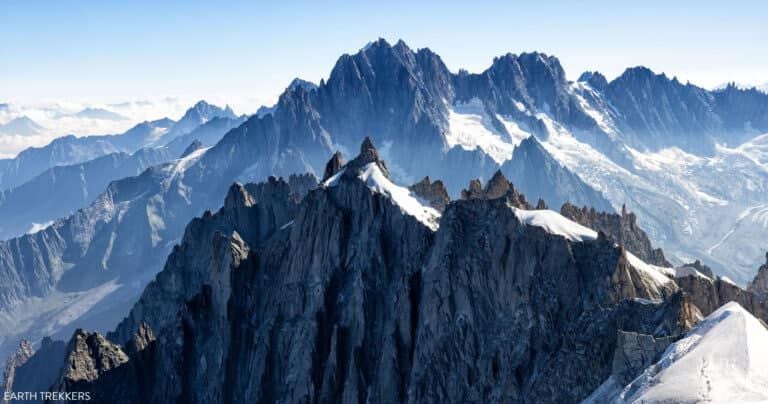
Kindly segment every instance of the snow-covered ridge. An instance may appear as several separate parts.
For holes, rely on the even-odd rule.
[[[432,230],[437,230],[439,219],[441,215],[437,210],[425,204],[408,189],[394,184],[381,170],[375,161],[364,166],[357,176],[373,191],[386,196],[390,198],[404,213],[414,217]],[[344,168],[326,180],[322,185],[326,187],[332,187],[337,185],[340,179],[347,169]]]
[[[568,240],[574,242],[580,242],[597,239],[597,232],[589,228],[568,219],[556,212],[551,210],[525,210],[514,207],[510,207],[514,212],[517,218],[525,225],[543,228],[548,233],[562,236]],[[675,275],[675,271],[669,268],[660,267],[648,264],[629,252],[625,251],[628,263],[640,273],[643,280],[647,282],[647,286],[660,294],[664,286],[670,283]]]
[[[768,403],[768,330],[753,316],[737,303],[730,302],[711,314],[681,340],[673,344],[667,349],[662,358],[626,387],[614,402],[620,403],[637,402],[698,402],[721,403]]]
[[[551,234],[559,235],[573,242],[581,242],[589,240],[595,240],[597,237],[597,232],[582,225],[568,219],[556,212],[551,210],[525,210],[514,207],[511,207],[519,221],[526,225],[539,227]]]

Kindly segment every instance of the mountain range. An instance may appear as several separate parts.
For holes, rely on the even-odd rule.
[[[197,105],[178,123],[167,120],[143,123],[122,135],[85,138],[67,137],[0,163],[2,187],[19,187],[58,164],[89,164],[107,154],[173,146],[172,160],[149,167],[137,175],[110,182],[97,197],[97,185],[66,208],[83,207],[37,232],[0,242],[0,329],[6,351],[24,335],[36,342],[47,335],[66,340],[76,327],[115,332],[107,338],[78,331],[70,342],[69,354],[107,348],[116,367],[154,345],[147,369],[176,375],[190,384],[152,384],[125,397],[218,397],[225,393],[195,387],[208,377],[236,386],[225,400],[326,398],[337,402],[374,393],[382,401],[501,398],[506,397],[584,399],[610,376],[609,358],[589,364],[575,360],[580,348],[612,353],[618,330],[680,338],[699,318],[684,310],[689,299],[675,294],[680,287],[673,264],[683,273],[704,273],[684,264],[701,258],[716,272],[687,292],[708,293],[708,305],[734,299],[759,318],[762,305],[754,292],[736,292],[752,278],[764,252],[767,170],[768,94],[729,86],[712,92],[636,66],[609,83],[599,72],[586,72],[575,82],[568,81],[557,58],[540,53],[500,56],[483,73],[450,72],[436,53],[379,40],[354,54],[340,57],[327,79],[316,85],[294,80],[274,106],[238,123],[229,109],[216,109],[219,118],[205,121],[227,133],[197,145],[191,135],[210,114],[204,105]],[[163,329],[171,323],[193,336],[182,348],[205,353],[213,345],[234,353],[211,352],[218,362],[236,357],[262,381],[235,379],[224,366],[169,369],[190,353],[173,344],[180,334]],[[293,346],[302,357],[293,370],[287,357],[245,351],[252,330],[269,346]],[[228,321],[227,299],[240,292],[242,313],[257,322],[239,330]],[[330,155],[350,156],[366,135],[379,147],[372,161],[370,146],[349,163],[326,164]],[[586,335],[606,338],[556,349],[564,336],[582,332],[597,323]],[[232,182],[263,181],[271,176],[293,178],[294,184],[276,179],[233,193]],[[536,383],[532,374],[548,374],[572,381],[562,386]],[[528,319],[499,311],[498,307],[530,301],[521,310],[531,313]],[[578,365],[595,366],[596,372],[578,388]],[[63,373],[55,388],[78,386],[78,375]],[[486,269],[493,272],[451,277],[451,268]],[[429,370],[463,363],[443,381]],[[393,333],[374,333],[365,316],[380,320]],[[517,329],[529,333],[518,348],[506,345]],[[607,321],[593,308],[609,301],[615,308]],[[405,302],[390,314],[375,309],[393,300]],[[458,332],[447,325],[469,320],[474,331]],[[317,345],[295,344],[293,338],[313,334]],[[382,343],[358,354],[354,347],[374,339]],[[295,389],[272,382],[296,374]],[[513,368],[501,368],[491,351],[495,348]],[[504,288],[484,297],[477,285]],[[609,219],[578,206],[588,206],[620,219]],[[130,377],[122,371],[145,372],[130,365],[112,377]],[[438,216],[436,208],[465,195]],[[312,281],[319,285],[316,293],[298,284]],[[542,292],[582,284],[581,290]],[[203,212],[216,210],[227,194],[222,215]],[[233,234],[233,219],[248,222]],[[371,284],[371,301],[358,289]],[[430,191],[418,198],[411,196],[412,188]],[[564,213],[536,214],[549,206]],[[433,200],[428,209],[418,203],[419,198]],[[443,356],[461,346],[460,357]],[[230,265],[255,271],[225,271]],[[138,332],[137,344],[122,347]],[[441,304],[450,290],[451,307]],[[665,249],[655,253],[649,239]],[[615,245],[634,246],[630,254]],[[294,315],[299,323],[281,325]],[[347,167],[354,176],[332,169]],[[297,297],[314,295],[311,304]],[[571,368],[554,366],[573,360]],[[508,275],[501,267],[517,268]]]
[[[593,209],[573,214],[602,228],[598,232],[550,210],[534,208],[499,171],[483,189],[471,185],[440,211],[427,204],[428,196],[397,185],[372,142],[366,137],[356,158],[343,165],[335,154],[319,185],[311,174],[230,187],[220,210],[192,220],[158,276],[149,284],[127,318],[108,336],[77,329],[66,344],[45,340],[37,352],[19,351],[9,385],[16,391],[87,392],[89,401],[129,403],[150,402],[580,402],[644,402],[650,400],[722,399],[737,396],[752,402],[768,399],[768,364],[763,359],[768,331],[760,319],[768,319],[768,302],[722,279],[713,279],[693,266],[670,268],[648,264],[615,241],[645,238],[628,212],[596,215]],[[31,376],[41,363],[59,364],[59,371]],[[720,297],[732,303],[713,309]],[[705,286],[719,284],[715,295]]]

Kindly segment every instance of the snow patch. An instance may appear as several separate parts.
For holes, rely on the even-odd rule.
[[[628,251],[625,251],[626,256],[629,264],[641,273],[645,275],[654,283],[657,288],[663,286],[673,281],[665,274],[669,274],[670,269],[648,264]]]
[[[487,113],[483,104],[478,98],[473,98],[465,103],[458,103],[452,106],[447,104],[449,115],[448,129],[444,134],[448,149],[458,146],[466,150],[472,150],[479,149],[486,153],[495,161],[500,164],[511,158],[514,147],[515,138],[510,138],[496,129]],[[512,136],[520,137],[518,128],[518,134]]]
[[[568,219],[556,212],[551,210],[525,210],[514,207],[511,207],[517,217],[523,224],[542,228],[549,233],[562,236],[570,241],[581,242],[588,240],[595,240],[597,237],[597,232]]]
[[[381,170],[376,162],[372,162],[363,167],[358,176],[371,190],[389,197],[404,213],[414,217],[432,230],[437,230],[439,219],[441,215],[437,210],[425,204],[408,189],[397,185],[387,178]],[[346,166],[337,173],[322,183],[323,187],[331,187],[336,186],[346,171]]]
[[[346,170],[346,167],[344,167],[335,174],[326,180],[322,185],[325,187],[329,187],[337,185],[338,182],[343,174]]]
[[[710,278],[693,267],[687,266],[682,266],[675,269],[675,277],[680,278],[690,276],[711,280]]]
[[[26,233],[29,234],[33,234],[45,229],[53,224],[54,222],[52,219],[51,221],[40,223],[33,222],[30,228]]]
[[[411,191],[406,188],[398,186],[389,180],[380,169],[377,163],[373,162],[366,165],[360,173],[359,178],[372,190],[376,192],[387,196],[407,214],[414,217],[432,230],[437,230],[440,214],[437,210],[422,203],[419,198],[414,196]],[[335,176],[329,179],[328,182],[332,182]]]
[[[720,276],[719,278],[722,282],[730,284],[734,286],[738,286],[735,282],[726,276]]]

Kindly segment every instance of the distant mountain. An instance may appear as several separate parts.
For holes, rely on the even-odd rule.
[[[714,90],[720,90],[732,86],[736,87],[743,90],[748,90],[753,88],[763,92],[768,93],[768,82],[756,82],[752,83],[732,82],[727,82],[729,83],[724,83],[714,87]]]
[[[6,190],[22,184],[50,168],[60,165],[69,165],[88,161],[101,156],[119,152],[131,154],[144,147],[165,145],[174,139],[193,130],[198,126],[217,116],[224,116],[237,119],[229,108],[222,109],[201,101],[190,108],[178,123],[167,118],[149,122],[142,122],[122,134],[78,137],[71,135],[61,137],[42,147],[31,147],[19,153],[14,159],[0,159],[0,190]]]
[[[228,105],[223,108],[213,105],[201,100],[192,107],[188,109],[178,122],[175,123],[168,133],[163,136],[162,143],[159,142],[155,144],[164,144],[172,141],[179,136],[186,134],[190,132],[199,126],[206,123],[212,119],[217,118],[226,118],[234,120],[238,118]]]
[[[506,161],[501,167],[501,171],[520,189],[525,190],[525,194],[534,199],[541,198],[548,204],[556,209],[568,202],[592,207],[599,211],[605,211],[610,212],[614,210],[609,201],[599,193],[554,159],[533,136],[525,139],[515,148],[511,159]]]
[[[106,109],[100,108],[86,108],[74,114],[75,117],[81,118],[118,121],[121,120],[127,120],[128,118],[115,112]]]
[[[0,192],[0,214],[3,218],[0,222],[0,239],[6,239],[46,227],[56,219],[66,216],[92,202],[107,186],[112,180],[137,175],[149,167],[171,160],[174,156],[165,148],[139,150],[132,154],[119,152],[106,155],[78,164],[66,166],[57,166],[49,169],[23,184],[9,190]]]
[[[182,236],[189,219],[217,208],[235,180],[244,183],[305,172],[322,179],[328,157],[337,151],[351,157],[363,138],[370,136],[386,166],[387,177],[391,183],[412,184],[425,177],[440,178],[448,194],[455,198],[470,180],[491,178],[500,169],[520,184],[515,189],[556,209],[562,200],[581,205],[625,206],[637,214],[637,222],[675,265],[698,258],[742,284],[752,276],[763,253],[755,254],[768,183],[759,136],[737,147],[708,147],[709,142],[743,135],[743,127],[767,131],[760,120],[745,121],[735,107],[743,102],[742,111],[760,111],[762,97],[744,92],[717,105],[717,94],[641,69],[633,69],[609,83],[593,72],[583,82],[569,82],[556,58],[541,53],[509,54],[495,59],[489,68],[478,74],[449,72],[438,55],[428,49],[412,50],[402,41],[392,45],[381,39],[352,55],[341,55],[327,80],[313,87],[298,85],[285,90],[270,113],[250,117],[209,147],[205,145],[177,159],[114,182],[88,206],[36,233],[0,242],[0,307],[6,310],[5,341],[22,333],[38,339],[47,333],[66,334],[84,323],[99,331],[109,329],[139,295],[145,284],[162,268],[165,258]],[[135,136],[115,138],[128,144],[174,145],[179,155],[196,139],[171,135],[173,124],[156,131],[137,130]],[[68,323],[50,321],[77,301],[77,313]],[[203,108],[189,113],[192,121],[206,115]],[[39,304],[20,310],[32,298]],[[462,215],[481,214],[469,208]],[[455,222],[458,227],[472,222],[468,220]],[[403,193],[386,188],[392,196]]]
[[[39,134],[44,128],[26,116],[22,116],[13,119],[4,124],[0,124],[0,135],[14,135],[29,136]]]
[[[214,145],[230,130],[242,124],[247,118],[244,116],[234,118],[224,117],[215,117],[200,125],[190,132],[184,135],[177,137],[164,146],[170,150],[172,154],[179,155],[193,142],[198,141],[203,147],[209,147]]]

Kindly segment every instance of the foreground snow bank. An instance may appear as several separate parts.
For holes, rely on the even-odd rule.
[[[652,402],[767,403],[768,401],[768,331],[761,322],[735,302],[730,302],[711,314],[681,340],[670,346],[659,361],[626,387],[615,401],[619,403]]]

